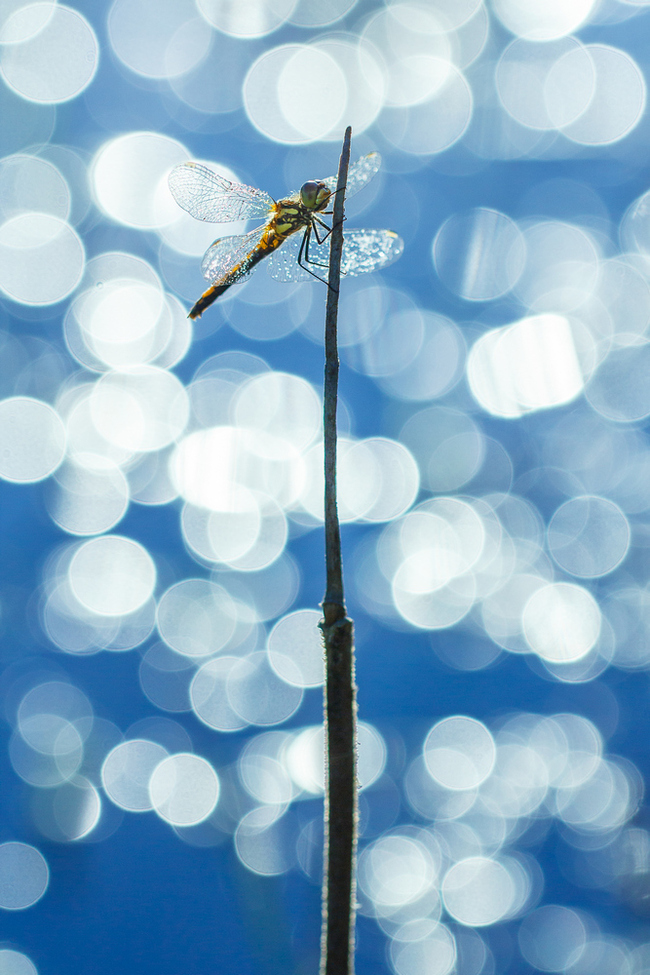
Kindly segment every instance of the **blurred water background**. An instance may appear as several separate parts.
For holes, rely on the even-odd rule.
[[[340,502],[348,605],[356,624],[361,804],[357,975],[499,975],[542,971],[586,975],[648,975],[650,968],[650,822],[643,787],[650,774],[650,440],[650,185],[647,80],[650,63],[650,3],[636,0],[122,0],[79,4],[1,0],[0,5],[0,708],[0,975],[179,975],[314,975],[318,964],[322,827],[322,659],[317,623],[323,590],[321,392],[325,287],[318,282],[278,283],[261,266],[192,325],[186,312],[204,289],[199,260],[214,237],[247,229],[198,223],[176,206],[166,185],[170,168],[191,158],[280,199],[309,179],[335,174],[344,126],[353,125],[353,159],[377,149],[383,168],[346,208],[349,227],[389,228],[405,239],[404,257],[381,273],[343,280],[341,308]]]

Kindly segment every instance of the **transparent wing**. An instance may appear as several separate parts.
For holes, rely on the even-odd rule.
[[[377,152],[373,152],[360,158],[357,162],[350,166],[346,186],[346,198],[350,197],[360,190],[364,185],[369,182],[379,169],[381,165],[381,155]],[[338,175],[333,175],[322,180],[333,193],[336,189],[338,180]]]
[[[401,256],[404,246],[402,239],[392,231],[376,229],[352,229],[345,232],[341,267],[342,273],[353,276],[378,270],[391,264]],[[311,279],[311,275],[298,264],[298,256],[303,234],[294,234],[282,246],[270,256],[268,263],[269,274],[277,280],[288,282],[302,281]],[[327,278],[327,265],[329,261],[330,241],[329,237],[319,246],[312,236],[309,247],[309,255],[310,261],[319,263],[311,266],[312,270],[321,277]],[[326,267],[317,267],[323,263]]]
[[[177,166],[170,173],[168,179],[169,188],[176,202],[196,219],[211,222],[234,222],[238,220],[252,218],[266,218],[275,205],[275,201],[263,191],[246,185],[231,182],[199,163],[188,162]]]
[[[236,271],[238,267],[260,244],[261,239],[266,229],[264,225],[246,234],[219,238],[207,249],[202,261],[201,270],[205,278],[212,284],[218,284],[225,277]],[[244,267],[234,280],[239,280],[247,276],[248,270]]]

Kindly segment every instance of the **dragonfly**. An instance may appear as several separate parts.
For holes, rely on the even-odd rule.
[[[176,202],[194,218],[207,222],[226,223],[251,219],[264,220],[261,225],[247,233],[219,238],[212,243],[203,257],[201,269],[210,286],[192,307],[188,317],[196,320],[218,298],[234,284],[246,278],[261,260],[268,258],[269,272],[273,278],[287,282],[307,280],[309,275],[321,277],[308,266],[328,267],[331,228],[322,219],[337,187],[337,176],[305,181],[300,190],[277,202],[262,190],[230,181],[199,162],[186,162],[173,168],[168,179],[170,190]],[[387,266],[399,258],[404,246],[401,237],[389,230],[350,229],[345,231],[341,269],[343,274],[354,275],[374,271]],[[360,158],[349,170],[346,188],[346,198],[357,192],[376,174],[382,164],[379,153],[373,152]]]

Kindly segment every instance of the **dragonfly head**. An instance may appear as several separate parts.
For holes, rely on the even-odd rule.
[[[308,210],[318,211],[322,210],[327,204],[331,196],[331,192],[323,182],[311,180],[304,183],[301,188],[300,193],[301,202]]]

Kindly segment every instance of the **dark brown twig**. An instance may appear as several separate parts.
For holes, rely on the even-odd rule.
[[[343,583],[340,536],[336,497],[337,397],[339,364],[337,346],[337,321],[341,258],[343,245],[344,199],[350,155],[351,127],[347,127],[339,167],[337,188],[334,201],[326,312],[324,402],[325,501],[326,589],[322,605],[324,618],[321,623],[324,638],[326,675],[325,691],[326,764],[324,877],[323,890],[323,923],[321,945],[321,975],[354,975],[355,880],[357,829],[356,738],[356,691],[354,679],[353,623],[346,615]]]

